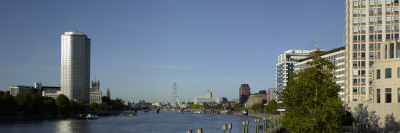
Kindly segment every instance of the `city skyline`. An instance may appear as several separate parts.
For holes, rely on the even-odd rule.
[[[276,70],[277,56],[287,50],[292,49],[313,49],[318,36],[320,47],[328,50],[343,46],[345,10],[344,1],[295,1],[291,2],[259,1],[252,3],[237,1],[165,1],[101,2],[95,4],[91,2],[81,2],[77,4],[66,2],[32,2],[28,1],[22,4],[17,1],[1,1],[0,6],[0,17],[5,21],[1,21],[0,42],[3,47],[0,51],[0,60],[5,63],[0,63],[0,90],[7,90],[14,85],[29,85],[37,81],[47,85],[60,86],[60,35],[65,32],[79,30],[91,37],[92,43],[91,81],[96,78],[102,82],[102,92],[109,88],[114,98],[118,97],[129,100],[164,101],[172,101],[173,82],[177,82],[179,100],[183,102],[203,94],[208,89],[213,91],[215,97],[238,98],[238,91],[241,84],[250,84],[252,93],[276,87]],[[291,8],[285,8],[275,5],[285,5]]]

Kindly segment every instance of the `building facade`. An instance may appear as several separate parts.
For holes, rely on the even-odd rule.
[[[39,91],[32,86],[27,86],[17,85],[15,86],[11,86],[10,89],[10,95],[15,96],[19,95],[17,94],[30,93],[36,93]]]
[[[248,84],[241,84],[241,87],[239,89],[239,104],[244,104],[247,100],[250,95],[250,88]]]
[[[345,88],[344,83],[345,85],[345,65],[346,61],[345,56],[345,46],[342,47],[333,49],[325,52],[325,50],[321,51],[320,50],[318,49],[311,50],[311,53],[313,53],[315,51],[320,51],[315,53],[319,53],[314,55],[312,54],[309,54],[313,56],[310,56],[308,57],[300,60],[295,64],[294,68],[294,72],[296,73],[308,67],[307,64],[308,62],[312,61],[313,58],[318,57],[324,58],[327,59],[333,63],[336,67],[336,68],[331,74],[335,77],[334,82],[336,82],[341,88],[338,94],[342,101],[343,102],[345,101],[344,92]],[[365,91],[365,89],[362,90]]]
[[[268,91],[268,95],[267,93],[268,100],[267,98],[268,102],[272,100],[275,100],[277,98],[276,91],[277,93],[277,88],[269,88]]]
[[[215,104],[215,102],[213,98],[212,97],[212,92],[211,90],[207,90],[206,92],[206,96],[204,97],[198,97],[194,98],[194,104]]]
[[[255,104],[262,104],[262,95],[258,94],[252,94],[254,95],[250,95],[248,99],[245,103],[245,107],[248,108],[249,108]]]
[[[361,103],[372,102],[372,96],[371,92],[373,92],[372,87],[372,64],[381,58],[380,52],[382,43],[399,39],[399,0],[346,0],[346,52],[347,62],[346,69],[347,67],[346,76],[345,95],[346,103],[354,103],[352,102]],[[369,91],[362,92],[364,88]]]
[[[277,90],[279,93],[283,91],[283,90],[287,84],[290,78],[289,73],[286,71],[294,71],[294,65],[299,61],[297,60],[303,59],[309,56],[310,51],[308,50],[289,50],[287,51],[286,51],[282,54],[278,56],[278,62],[276,65],[276,78]]]
[[[61,36],[61,90],[62,94],[66,95],[70,99],[79,102],[89,103],[90,89],[90,57],[91,41],[86,35],[81,32],[65,32],[65,34]]]
[[[92,80],[91,84],[90,95],[90,103],[94,103],[101,104],[102,102],[102,92],[100,90],[100,82],[98,81],[93,82]]]

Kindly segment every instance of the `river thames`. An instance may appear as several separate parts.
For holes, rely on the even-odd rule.
[[[154,110],[147,113],[145,113],[139,110],[136,116],[126,116],[122,115],[114,116],[104,116],[94,120],[61,119],[53,120],[24,121],[12,122],[0,122],[0,132],[15,133],[39,132],[44,133],[111,133],[185,133],[186,130],[191,130],[195,133],[197,128],[202,128],[204,133],[213,133],[222,132],[222,124],[232,123],[232,133],[238,133],[242,131],[241,121],[245,120],[249,120],[249,132],[254,132],[254,119],[253,117],[224,114],[215,115],[211,114],[199,114],[186,112],[182,114],[178,112],[168,111],[161,111],[158,115]]]

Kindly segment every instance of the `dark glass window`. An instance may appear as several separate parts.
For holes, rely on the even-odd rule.
[[[392,96],[391,92],[391,88],[386,88],[385,91],[385,100],[386,98],[385,102],[387,103],[391,103]]]
[[[375,78],[380,79],[380,69],[378,69],[377,72],[377,77]]]
[[[391,74],[391,68],[386,68],[385,71],[385,78],[391,78],[392,77]]]
[[[390,58],[394,58],[394,43],[390,43]]]
[[[377,89],[377,103],[380,103],[381,98],[380,97],[380,89]]]

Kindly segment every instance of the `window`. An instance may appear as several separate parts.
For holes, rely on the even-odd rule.
[[[375,78],[380,79],[380,69],[378,69],[377,72],[377,77]]]
[[[394,43],[390,43],[390,58],[394,58]]]
[[[387,45],[385,45],[385,53],[384,51],[385,55],[385,59],[387,59]]]
[[[380,103],[381,98],[380,97],[380,89],[377,89],[377,103]]]
[[[359,18],[353,18],[353,22],[354,24],[358,24],[359,20]]]
[[[361,19],[361,23],[366,23],[366,18],[364,17],[362,18]],[[398,22],[398,19],[397,20]]]
[[[398,78],[400,78],[400,66],[398,69]]]
[[[399,87],[397,92],[398,96],[398,103],[400,103],[400,89]]]
[[[358,49],[358,44],[353,44],[353,49],[356,49],[354,50]]]
[[[391,92],[391,88],[385,88],[385,102],[387,103],[391,103],[392,97]]]
[[[385,78],[391,78],[391,68],[386,68],[385,71]]]
[[[386,13],[388,13],[392,12],[391,9],[391,7],[386,7]]]
[[[369,17],[369,22],[371,23],[375,22],[375,18],[373,17]]]
[[[391,29],[391,25],[386,25],[386,31],[390,31]]]
[[[400,58],[400,43],[396,43],[396,58]]]
[[[365,87],[361,87],[361,92],[364,93],[366,92]]]
[[[392,21],[392,17],[390,16],[386,16],[386,22],[388,22]],[[358,20],[357,18],[357,22],[358,24]]]
[[[353,6],[359,6],[358,3],[358,1],[353,1]],[[386,4],[388,3],[387,1]]]

